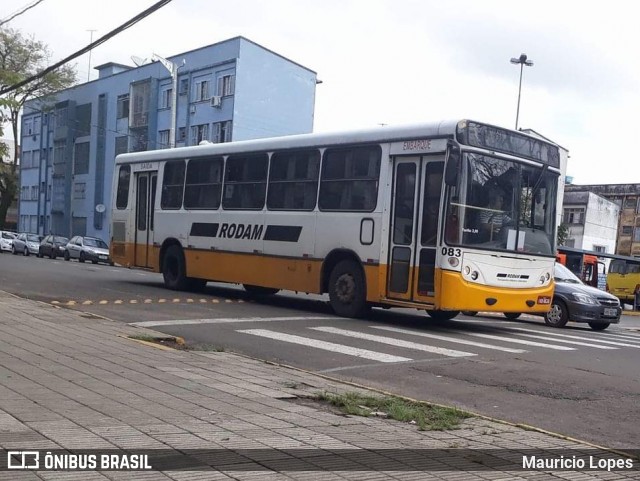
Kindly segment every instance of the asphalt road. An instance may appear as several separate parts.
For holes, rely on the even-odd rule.
[[[2,254],[0,258],[0,289],[44,302],[55,308],[77,309],[129,323],[141,323],[164,333],[182,336],[189,342],[207,349],[223,349],[289,365],[409,397],[462,407],[471,411],[519,423],[527,424],[613,448],[637,449],[640,443],[637,417],[640,413],[640,317],[624,316],[621,324],[600,333],[578,324],[561,330],[546,327],[540,318],[528,317],[511,323],[499,315],[469,318],[461,315],[453,321],[437,323],[416,310],[374,310],[366,320],[341,319],[332,315],[324,297],[284,293],[255,303],[237,286],[209,284],[203,293],[180,293],[163,289],[161,275],[139,270]]]

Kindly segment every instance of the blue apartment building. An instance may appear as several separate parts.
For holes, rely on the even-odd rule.
[[[79,235],[99,237],[108,243],[110,239],[110,218],[114,158],[121,153],[169,148],[174,84],[170,71],[160,61],[134,67],[111,63],[98,66],[99,79],[58,92],[54,100],[45,104],[39,98],[28,102],[23,111],[21,134],[21,159],[18,230],[40,234]],[[317,73],[243,37],[235,38],[166,58],[178,67],[175,118],[175,147],[198,145],[201,141],[226,142],[312,132],[313,126]]]

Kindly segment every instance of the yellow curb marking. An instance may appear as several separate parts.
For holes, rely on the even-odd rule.
[[[94,302],[90,300],[86,300],[81,303],[84,305],[92,305],[93,303]]]
[[[133,299],[128,301],[130,302],[128,303],[133,304],[137,304],[138,302],[137,300]]]
[[[212,299],[212,303],[219,303],[219,300],[217,299]]]
[[[145,304],[149,304],[153,302],[152,299],[145,299],[144,302]]]
[[[56,304],[60,304],[60,302],[58,301],[53,300],[55,301],[51,301],[51,304],[58,305]]]
[[[193,303],[194,301],[194,300],[189,298],[185,301],[188,303]]]
[[[226,298],[225,303],[232,303],[233,301],[229,299],[227,299]]]
[[[166,301],[166,299],[162,298],[157,301],[160,303],[165,303]]]
[[[179,298],[175,298],[171,301],[174,303],[179,303],[180,301],[180,299]]]
[[[69,301],[68,300],[67,305],[76,305],[76,301]]]
[[[123,304],[123,301],[121,300],[115,300],[114,303],[117,304]]]
[[[208,302],[207,299],[204,299],[203,298],[199,299],[199,302],[202,303],[206,303]]]
[[[236,301],[239,303],[244,303],[244,300],[240,299]]]
[[[107,300],[101,300],[100,299],[99,304],[103,305],[108,304],[109,301]]]

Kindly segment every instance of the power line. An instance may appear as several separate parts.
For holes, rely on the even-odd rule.
[[[21,9],[21,10],[16,12],[5,19],[0,21],[0,26],[4,25],[18,16],[24,13],[30,9],[35,7],[36,6],[44,0],[35,0],[30,4],[29,4]]]
[[[89,45],[60,61],[48,67],[37,74],[13,85],[0,89],[0,95],[3,95],[19,88],[33,81],[41,78],[72,60],[86,53],[105,42],[116,35],[127,29],[157,10],[171,2],[173,0],[161,0],[152,6],[105,35]]]

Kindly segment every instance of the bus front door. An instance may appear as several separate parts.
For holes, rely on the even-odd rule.
[[[157,172],[141,172],[136,175],[136,190],[135,241],[135,245],[134,266],[148,268],[153,267],[151,256],[153,245],[154,211],[156,186],[157,184]]]
[[[387,292],[390,299],[412,300],[429,303],[435,303],[435,266],[437,237],[444,163],[442,157],[397,157],[394,163],[394,184],[390,232],[389,271],[387,278]]]

